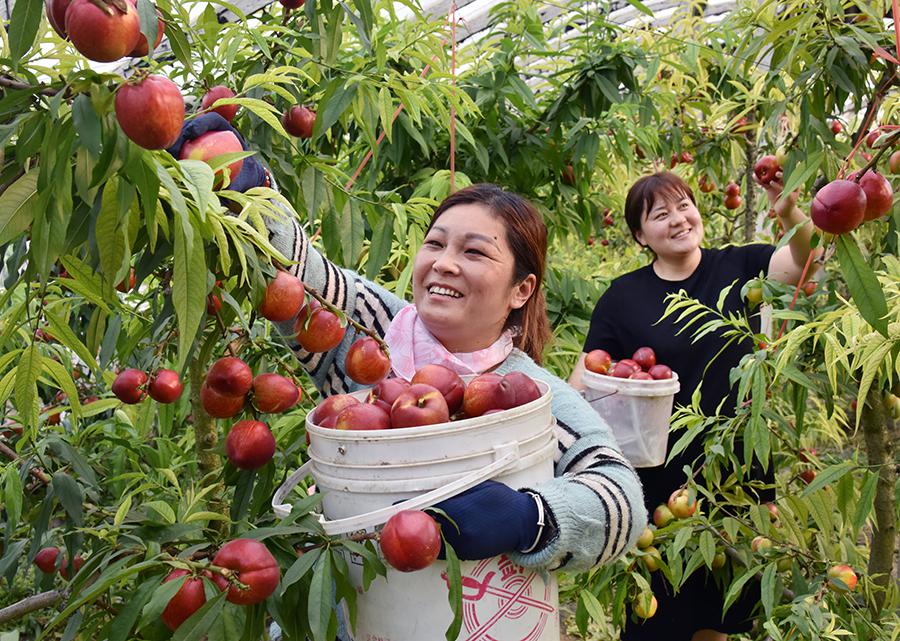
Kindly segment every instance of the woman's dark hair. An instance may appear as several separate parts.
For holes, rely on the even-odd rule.
[[[540,364],[544,348],[552,335],[547,315],[542,285],[545,270],[547,243],[547,229],[538,210],[529,202],[517,194],[508,192],[493,184],[485,183],[468,186],[450,195],[436,208],[429,225],[429,230],[443,213],[455,206],[466,204],[482,204],[503,221],[506,232],[506,239],[515,259],[513,283],[522,282],[530,273],[536,276],[535,290],[523,307],[511,311],[505,325],[506,329],[515,328],[519,330],[514,339],[514,345]]]
[[[687,197],[696,205],[695,197],[689,185],[678,175],[667,171],[662,171],[639,179],[631,187],[626,197],[624,215],[632,235],[636,240],[636,233],[640,230],[644,213],[652,210],[658,198],[675,197]]]

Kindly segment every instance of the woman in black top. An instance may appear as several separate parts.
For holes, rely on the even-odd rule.
[[[681,388],[675,399],[676,404],[689,405],[696,388],[701,388],[701,410],[708,415],[734,415],[737,391],[729,385],[729,371],[754,347],[749,341],[733,343],[721,352],[726,340],[712,333],[694,343],[690,329],[678,334],[681,327],[672,316],[659,323],[666,308],[666,295],[684,290],[689,296],[714,308],[722,290],[731,285],[722,313],[752,313],[739,293],[745,282],[761,275],[785,283],[797,283],[808,258],[813,225],[796,206],[797,192],[780,200],[782,189],[781,177],[764,187],[770,203],[786,229],[801,225],[787,245],[777,250],[773,245],[758,244],[710,249],[701,247],[704,235],[703,222],[690,187],[674,173],[660,172],[637,180],[626,197],[625,218],[635,240],[655,253],[651,264],[615,279],[596,305],[581,356],[568,382],[581,390],[585,356],[593,349],[604,349],[615,359],[630,357],[637,348],[647,345],[655,350],[658,362],[668,364],[679,376]],[[722,616],[723,595],[704,571],[691,576],[677,595],[664,596],[672,590],[658,574],[653,576],[653,586],[659,605],[656,615],[641,624],[628,623],[621,640],[723,641],[728,634],[747,630],[758,596],[746,594]],[[646,508],[652,510],[686,481],[682,468],[702,454],[703,443],[696,441],[666,466],[638,469],[644,487]],[[670,435],[670,448],[678,437]]]

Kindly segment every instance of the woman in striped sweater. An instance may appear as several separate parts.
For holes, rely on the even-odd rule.
[[[636,473],[620,453],[608,427],[577,392],[538,364],[550,333],[541,286],[546,257],[546,229],[536,209],[526,201],[493,185],[475,185],[452,194],[437,208],[416,257],[413,272],[413,305],[349,270],[342,269],[325,259],[312,245],[294,216],[269,226],[272,244],[295,263],[290,270],[354,320],[384,336],[391,349],[395,372],[408,378],[415,370],[439,357],[440,363],[462,373],[521,371],[548,384],[553,392],[552,410],[557,422],[558,447],[554,480],[527,488],[479,487],[443,506],[462,531],[454,537],[454,528],[445,528],[460,558],[487,558],[504,552],[522,566],[579,571],[614,559],[631,547],[645,526],[646,517]],[[359,337],[351,326],[339,347],[324,353],[309,353],[291,339],[292,350],[324,396],[359,389],[343,369],[348,347]],[[538,513],[530,494],[542,502],[546,525],[541,529],[537,527]],[[289,337],[293,326],[287,322],[281,329]]]
[[[391,349],[394,372],[408,378],[423,365],[436,362],[464,374],[521,372],[547,383],[552,391],[552,410],[557,422],[558,449],[555,456],[555,479],[526,488],[512,488],[491,480],[440,504],[459,529],[447,527],[443,532],[462,560],[490,558],[504,553],[521,566],[551,570],[581,570],[616,559],[633,545],[647,523],[638,475],[618,449],[608,426],[575,390],[540,366],[542,351],[551,334],[541,285],[545,269],[547,230],[535,207],[520,197],[488,184],[465,188],[448,197],[435,211],[413,267],[413,305],[353,272],[334,265],[313,247],[294,214],[266,222],[272,244],[291,261],[290,271],[353,319],[383,336]],[[358,334],[350,327],[340,345],[325,353],[307,353],[291,338],[288,342],[323,396],[354,391],[360,387],[344,371],[344,358]],[[177,158],[181,143],[212,130],[235,130],[216,113],[192,119],[171,151]],[[270,182],[260,164],[250,156],[229,187],[241,191]],[[280,326],[285,337],[293,335],[293,322]]]

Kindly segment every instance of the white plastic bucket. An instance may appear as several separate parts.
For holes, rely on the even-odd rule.
[[[661,466],[665,461],[670,420],[674,402],[674,396],[681,388],[676,372],[671,379],[655,380],[638,380],[621,378],[585,371],[582,380],[586,387],[585,397],[597,413],[609,424],[624,455],[636,468]]]
[[[553,459],[557,446],[549,386],[536,380],[543,394],[539,399],[501,413],[438,425],[386,430],[349,431],[320,428],[307,419],[310,459],[277,490],[271,504],[280,518],[289,515],[291,506],[283,503],[292,489],[308,474],[315,479],[317,490],[323,493],[323,527],[329,535],[376,530],[400,510],[424,508],[491,478],[519,488],[553,478]],[[462,562],[463,624],[458,639],[469,641],[559,641],[558,586],[554,575],[519,567],[503,554],[490,560]],[[359,591],[354,641],[441,641],[451,621],[445,563],[439,560],[424,570],[404,574],[389,567],[386,579],[379,577],[363,593],[361,560],[348,557],[352,578]],[[363,399],[367,391],[353,393]]]

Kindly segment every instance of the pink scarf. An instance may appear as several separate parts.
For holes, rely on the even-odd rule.
[[[513,350],[513,338],[511,330],[507,330],[491,345],[484,349],[468,353],[451,353],[429,332],[424,323],[419,317],[415,305],[410,304],[399,311],[392,321],[385,334],[384,339],[389,348],[392,367],[395,374],[409,381],[418,369],[428,364],[441,364],[460,374],[477,374],[487,371],[504,361]]]

